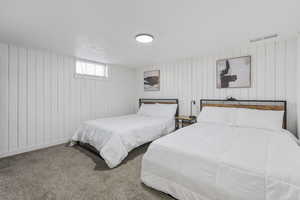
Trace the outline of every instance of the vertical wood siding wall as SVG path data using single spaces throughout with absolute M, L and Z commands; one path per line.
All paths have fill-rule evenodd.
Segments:
M 123 67 L 114 66 L 110 66 L 111 72 L 111 80 L 106 81 L 74 78 L 75 58 L 71 57 L 57 55 L 46 51 L 23 48 L 11 45 L 0 44 L 0 153 L 0 157 L 61 143 L 67 141 L 81 122 L 86 120 L 93 119 L 100 117 L 132 113 L 137 105 L 135 85 L 136 85 L 136 70 Z
M 197 101 L 197 106 L 192 109 L 199 111 L 199 100 L 202 98 L 224 98 L 230 96 L 240 99 L 277 100 L 288 100 L 288 129 L 295 133 L 296 131 L 296 62 L 297 42 L 293 39 L 282 41 L 277 41 L 265 43 L 260 43 L 247 47 L 235 49 L 231 51 L 222 51 L 214 56 L 208 56 L 200 58 L 186 59 L 177 63 L 164 64 L 157 66 L 140 68 L 137 72 L 139 91 L 139 97 L 152 98 L 179 98 L 180 102 L 180 114 L 189 114 L 190 108 L 190 101 L 193 99 Z M 251 88 L 233 89 L 216 89 L 216 59 L 250 55 L 252 56 L 252 69 L 251 73 L 252 79 Z M 161 69 L 161 90 L 158 92 L 144 92 L 143 85 L 143 71 L 152 69 Z
M 300 78 L 299 80 L 300 74 L 300 33 L 298 33 L 297 40 L 297 67 L 296 78 L 297 76 L 296 80 L 297 88 L 296 86 L 297 92 L 296 91 L 297 97 L 297 127 L 298 137 L 300 134 L 299 134 L 300 132 L 300 104 L 299 106 L 300 100 Z

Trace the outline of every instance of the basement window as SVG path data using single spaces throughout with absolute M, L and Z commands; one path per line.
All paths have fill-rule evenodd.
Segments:
M 102 79 L 107 79 L 108 77 L 108 66 L 105 64 L 90 61 L 82 60 L 76 60 L 76 77 L 79 78 L 83 78 Z

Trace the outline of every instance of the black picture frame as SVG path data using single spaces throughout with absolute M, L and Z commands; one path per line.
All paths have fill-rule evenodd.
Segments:
M 216 61 L 216 88 L 220 89 L 229 88 L 251 88 L 251 64 L 252 66 L 251 59 L 252 61 L 251 55 L 247 55 L 247 56 L 234 57 L 230 58 L 220 59 Z M 232 82 L 237 82 L 235 86 L 231 86 L 233 85 L 229 83 Z M 240 64 L 237 63 L 240 62 Z M 230 71 L 233 70 L 235 71 Z

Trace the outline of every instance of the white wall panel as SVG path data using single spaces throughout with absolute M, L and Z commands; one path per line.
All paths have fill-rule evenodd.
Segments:
M 297 127 L 297 95 L 296 91 L 297 85 L 297 78 L 296 74 L 297 68 L 297 45 L 296 41 L 287 41 L 286 62 L 286 73 L 284 74 L 286 82 L 286 95 L 285 99 L 289 100 L 288 101 L 288 105 L 287 109 L 288 115 L 288 123 L 287 125 L 290 130 L 296 133 Z
M 27 96 L 28 86 L 27 88 L 28 81 L 27 76 L 28 78 L 27 63 L 27 49 L 23 48 L 19 48 L 18 51 L 18 67 L 19 65 L 18 71 L 19 69 L 18 78 L 18 96 L 18 133 L 19 143 L 18 145 L 22 147 L 27 145 L 27 137 L 28 139 L 27 132 L 27 104 Z
M 197 106 L 192 109 L 199 111 L 199 100 L 202 98 L 224 98 L 230 96 L 240 99 L 256 99 L 261 100 L 265 99 L 272 100 L 288 100 L 288 127 L 292 132 L 296 133 L 296 88 L 296 50 L 297 44 L 295 39 L 276 41 L 265 43 L 258 43 L 254 45 L 227 51 L 222 50 L 214 56 L 207 56 L 199 58 L 190 59 L 186 59 L 177 63 L 165 64 L 153 67 L 145 67 L 138 69 L 137 73 L 139 97 L 152 98 L 167 98 L 178 97 L 180 101 L 180 113 L 188 115 L 190 108 L 190 101 L 193 99 L 197 101 Z M 252 65 L 251 72 L 252 84 L 251 88 L 219 89 L 216 88 L 216 59 L 235 57 L 250 55 L 252 56 Z M 143 88 L 143 72 L 152 69 L 161 69 L 161 90 L 158 92 L 145 92 Z
M 36 90 L 37 86 L 36 79 L 36 75 L 37 71 L 36 66 L 36 51 L 29 49 L 28 52 L 28 101 L 27 99 L 28 107 L 28 111 L 27 109 L 28 115 L 28 141 L 27 145 L 30 147 L 34 146 L 36 142 L 36 105 L 37 99 Z
M 9 116 L 8 109 L 9 95 L 8 91 L 9 87 L 9 82 L 8 57 L 8 45 L 0 44 L 0 92 L 1 96 L 0 101 L 0 139 L 0 152 L 7 153 L 8 151 L 9 141 L 9 137 L 8 133 L 9 129 L 9 120 L 8 122 Z
M 9 70 L 8 75 L 9 73 L 8 81 L 9 79 L 9 86 L 8 90 L 9 94 L 9 143 L 9 148 L 14 150 L 17 148 L 18 144 L 18 79 L 18 58 L 17 60 L 18 54 L 18 50 L 15 46 L 10 46 L 9 49 Z
M 65 142 L 70 138 L 76 129 L 83 120 L 88 120 L 106 116 L 112 116 L 133 113 L 138 102 L 136 98 L 136 73 L 135 69 L 117 66 L 110 66 L 111 74 L 110 80 L 105 81 L 101 80 L 74 78 L 75 62 L 76 58 L 58 55 L 50 52 L 24 48 L 12 45 L 0 44 L 0 91 L 1 95 L 0 102 L 0 157 L 6 156 Z
M 300 116 L 299 118 L 300 112 L 300 104 L 299 106 L 300 100 L 300 80 L 298 77 L 297 80 L 297 87 L 296 85 L 297 93 L 296 91 L 297 97 L 297 104 L 296 102 L 297 106 L 297 128 L 299 134 L 300 128 Z M 297 68 L 296 66 L 297 70 L 295 71 L 297 71 L 296 76 L 299 77 L 300 77 L 300 33 L 298 33 L 297 40 Z

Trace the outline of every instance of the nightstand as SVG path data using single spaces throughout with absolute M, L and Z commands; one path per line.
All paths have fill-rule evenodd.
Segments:
M 190 125 L 196 123 L 196 116 L 179 116 L 177 117 L 176 118 L 176 129 L 182 128 Z

